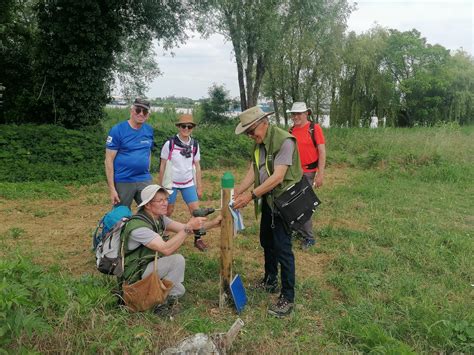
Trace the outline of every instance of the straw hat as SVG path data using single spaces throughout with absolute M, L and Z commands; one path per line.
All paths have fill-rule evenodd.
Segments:
M 193 121 L 193 116 L 190 114 L 184 114 L 180 116 L 177 123 L 176 122 L 176 126 L 178 126 L 181 124 L 192 124 L 193 126 L 197 126 L 196 125 Z
M 287 113 L 295 113 L 308 112 L 311 116 L 312 112 L 311 108 L 307 108 L 305 102 L 294 102 L 290 110 L 287 110 Z
M 172 193 L 172 191 L 165 188 L 159 185 L 155 184 L 151 185 L 149 185 L 142 190 L 141 193 L 141 197 L 142 201 L 140 205 L 138 205 L 138 208 L 142 207 L 152 200 L 158 191 L 162 191 L 167 193 L 168 195 Z
M 237 126 L 235 130 L 235 134 L 241 134 L 248 130 L 253 124 L 262 119 L 274 113 L 273 111 L 266 113 L 258 106 L 254 106 L 246 110 L 239 115 L 240 122 Z

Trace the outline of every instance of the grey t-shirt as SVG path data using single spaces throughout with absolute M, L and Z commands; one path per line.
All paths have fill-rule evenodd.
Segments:
M 274 166 L 280 165 L 284 165 L 291 166 L 292 164 L 292 158 L 293 152 L 295 148 L 294 140 L 288 138 L 284 140 L 282 145 L 276 156 L 274 158 Z M 259 166 L 260 184 L 269 178 L 265 165 L 266 152 L 263 144 L 259 144 Z
M 137 248 L 141 245 L 145 245 L 149 243 L 156 237 L 156 233 L 152 229 L 145 227 L 141 227 L 132 231 L 129 238 L 128 243 L 128 249 L 133 250 Z M 174 220 L 172 220 L 166 216 L 163 216 L 165 231 L 167 227 Z

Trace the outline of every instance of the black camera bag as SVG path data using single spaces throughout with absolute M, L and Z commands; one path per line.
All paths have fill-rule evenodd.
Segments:
M 316 195 L 312 187 L 304 175 L 299 182 L 287 188 L 281 195 L 274 199 L 274 203 L 281 217 L 291 230 L 297 230 L 301 228 L 305 222 L 309 220 L 314 212 L 321 202 Z

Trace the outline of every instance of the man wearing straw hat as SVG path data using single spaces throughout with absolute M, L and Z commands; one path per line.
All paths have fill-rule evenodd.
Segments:
M 304 176 L 313 187 L 320 188 L 323 184 L 326 157 L 325 140 L 323 132 L 319 124 L 314 123 L 308 119 L 312 112 L 311 109 L 307 107 L 305 102 L 294 102 L 291 109 L 286 112 L 292 113 L 292 118 L 294 125 L 290 128 L 289 132 L 295 136 L 300 157 Z M 308 249 L 315 244 L 315 240 L 312 225 L 311 217 L 298 232 L 303 238 L 301 246 L 303 250 Z
M 206 218 L 198 217 L 191 217 L 185 224 L 174 221 L 166 216 L 167 211 L 169 191 L 159 185 L 149 185 L 142 190 L 141 195 L 142 202 L 138 207 L 137 215 L 141 215 L 141 219 L 131 219 L 127 224 L 121 235 L 124 241 L 124 252 L 125 258 L 123 278 L 131 284 L 149 275 L 155 268 L 154 261 L 155 251 L 163 255 L 157 261 L 157 270 L 159 278 L 166 278 L 174 283 L 169 295 L 170 302 L 157 308 L 156 311 L 161 314 L 174 304 L 175 300 L 184 295 L 185 289 L 183 285 L 185 268 L 185 260 L 181 254 L 174 254 L 183 243 L 188 236 L 193 234 L 193 230 L 204 228 L 208 229 L 219 226 L 222 217 L 218 216 L 214 220 L 206 222 Z M 162 238 L 164 231 L 176 233 L 174 237 L 166 241 Z
M 276 293 L 278 289 L 278 265 L 281 270 L 281 290 L 279 298 L 268 310 L 271 315 L 282 317 L 289 315 L 293 311 L 295 294 L 295 262 L 292 247 L 291 237 L 281 217 L 274 209 L 273 200 L 283 193 L 286 188 L 300 181 L 302 177 L 302 172 L 299 155 L 296 145 L 296 139 L 289 133 L 269 123 L 268 116 L 274 112 L 264 113 L 259 107 L 255 106 L 246 110 L 239 116 L 240 122 L 235 130 L 236 135 L 244 133 L 255 142 L 253 149 L 253 160 L 250 168 L 240 185 L 235 188 L 234 207 L 239 208 L 244 207 L 253 200 L 255 201 L 256 215 L 259 211 L 259 201 L 261 203 L 260 243 L 264 251 L 264 275 L 257 287 L 271 293 Z

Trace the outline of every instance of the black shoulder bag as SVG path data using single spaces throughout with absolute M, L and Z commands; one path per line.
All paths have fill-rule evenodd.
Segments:
M 283 220 L 291 230 L 298 230 L 312 217 L 312 215 L 321 202 L 316 195 L 312 187 L 304 175 L 303 175 L 300 181 L 290 186 L 279 196 L 273 199 L 275 207 Z M 270 165 L 273 173 L 273 159 Z M 295 145 L 295 149 L 297 149 L 296 144 Z
M 312 187 L 304 175 L 299 182 L 288 187 L 281 195 L 274 199 L 274 204 L 283 220 L 284 220 L 291 229 L 296 230 L 300 229 L 312 216 L 312 215 L 321 202 L 316 195 Z

